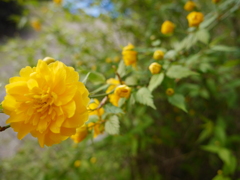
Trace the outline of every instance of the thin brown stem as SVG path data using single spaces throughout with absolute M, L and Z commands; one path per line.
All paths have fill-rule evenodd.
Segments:
M 8 126 L 3 126 L 1 127 L 0 125 L 0 132 L 1 132 L 11 127 L 9 126 L 11 125 L 6 125 Z

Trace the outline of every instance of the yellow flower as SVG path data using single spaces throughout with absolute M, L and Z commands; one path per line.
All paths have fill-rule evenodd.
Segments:
M 168 96 L 172 96 L 175 92 L 174 93 L 174 89 L 170 88 L 169 87 L 166 91 L 166 93 Z
M 155 62 L 153 63 L 149 66 L 150 73 L 151 72 L 153 74 L 158 74 L 161 70 L 162 66 L 159 64 Z
M 196 11 L 192 12 L 189 14 L 188 13 L 187 19 L 190 27 L 195 27 L 199 26 L 199 25 L 204 19 L 204 15 L 200 12 L 194 12 Z
M 128 98 L 131 92 L 131 88 L 126 85 L 120 85 L 118 86 L 117 86 L 114 92 L 114 94 L 122 98 Z
M 26 135 L 30 133 L 37 138 L 41 147 L 45 145 L 50 146 L 54 144 L 57 144 L 76 133 L 76 129 L 84 124 L 88 119 L 89 114 L 87 108 L 89 101 L 88 97 L 89 93 L 83 83 L 79 82 L 79 74 L 71 67 L 69 67 L 58 61 L 48 64 L 44 60 L 39 60 L 37 66 L 32 68 L 28 66 L 20 70 L 20 76 L 11 78 L 9 84 L 5 86 L 6 90 L 6 95 L 2 104 L 5 113 L 10 116 L 6 122 L 10 124 L 14 131 L 18 132 L 18 138 L 21 139 Z
M 158 60 L 159 60 L 163 59 L 164 55 L 164 52 L 160 50 L 156 50 L 153 55 L 153 59 Z
M 75 134 L 71 136 L 71 139 L 76 143 L 78 143 L 82 141 L 87 137 L 88 133 L 88 129 L 86 125 L 84 124 L 83 126 L 76 129 L 76 133 Z
M 221 0 L 212 0 L 213 3 L 217 3 Z
M 175 24 L 170 21 L 166 21 L 162 24 L 161 29 L 161 33 L 164 34 L 172 34 L 175 28 Z
M 41 29 L 41 22 L 37 19 L 31 21 L 31 25 L 35 31 L 40 31 Z
M 109 93 L 113 91 L 117 86 L 121 84 L 119 80 L 112 78 L 111 78 L 107 80 L 107 84 L 111 84 L 110 85 L 106 91 L 106 93 Z M 109 96 L 108 94 L 109 100 L 114 106 L 118 106 L 118 102 L 120 98 L 121 97 L 117 96 L 114 92 L 113 94 L 109 94 Z
M 76 167 L 80 167 L 81 163 L 81 161 L 80 160 L 76 160 L 74 163 L 75 168 Z
M 196 6 L 196 4 L 192 1 L 187 1 L 185 5 L 184 4 L 184 9 L 187 11 L 192 11 Z
M 62 0 L 53 0 L 53 2 L 59 5 L 62 3 Z
M 129 43 L 125 48 L 124 46 L 122 53 L 124 62 L 126 66 L 132 65 L 134 67 L 136 66 L 137 58 L 137 52 L 133 50 L 134 48 L 134 46 L 133 45 Z
M 104 113 L 104 109 L 102 107 L 98 109 L 97 109 L 100 104 L 98 100 L 99 99 L 94 99 L 94 102 L 90 103 L 88 107 L 89 111 L 89 115 L 96 115 L 100 116 Z

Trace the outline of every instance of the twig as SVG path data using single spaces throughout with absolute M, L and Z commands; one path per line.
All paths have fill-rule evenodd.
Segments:
M 0 125 L 0 132 L 1 132 L 11 127 L 9 126 L 11 125 L 6 125 L 8 126 L 6 126 L 1 127 Z

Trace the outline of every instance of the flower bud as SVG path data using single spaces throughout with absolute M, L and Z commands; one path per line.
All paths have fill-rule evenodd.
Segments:
M 189 25 L 189 27 L 195 27 L 199 26 L 199 25 L 204 19 L 204 15 L 200 12 L 194 12 L 196 11 L 192 12 L 189 14 L 188 14 L 187 18 Z
M 126 85 L 119 85 L 118 88 L 117 86 L 114 92 L 114 94 L 116 94 L 118 96 L 124 98 L 122 97 L 127 98 L 128 98 L 131 92 L 131 88 Z
M 170 21 L 166 21 L 162 24 L 161 29 L 161 33 L 164 34 L 172 34 L 174 30 L 175 26 L 175 24 Z
M 169 87 L 166 91 L 166 93 L 168 96 L 172 96 L 174 93 L 174 89 L 170 88 Z
M 50 57 L 46 57 L 42 60 L 45 62 L 49 65 L 51 63 L 55 62 L 56 60 Z
M 153 59 L 158 60 L 159 60 L 163 59 L 164 55 L 164 52 L 160 50 L 156 50 L 153 55 Z
M 184 4 L 184 9 L 187 11 L 192 11 L 196 6 L 196 4 L 192 1 L 187 1 L 185 5 Z
M 149 66 L 150 73 L 151 72 L 153 74 L 158 74 L 161 70 L 162 66 L 159 64 L 155 62 L 153 63 Z

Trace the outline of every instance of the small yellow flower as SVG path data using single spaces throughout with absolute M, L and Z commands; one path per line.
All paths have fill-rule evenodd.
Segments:
M 187 18 L 189 25 L 189 27 L 195 27 L 199 26 L 199 25 L 204 19 L 204 15 L 200 12 L 194 12 L 196 11 L 192 12 L 189 14 L 188 14 Z
M 106 64 L 107 63 L 111 63 L 112 61 L 112 59 L 108 57 L 108 58 L 105 59 Z
M 174 89 L 170 88 L 169 87 L 166 91 L 166 93 L 168 96 L 172 96 L 175 92 L 174 93 Z
M 213 3 L 217 3 L 221 1 L 219 0 L 212 0 Z
M 95 115 L 102 116 L 100 115 L 104 114 L 104 109 L 102 107 L 98 109 L 96 108 L 98 108 L 100 104 L 98 100 L 99 99 L 94 99 L 94 102 L 90 103 L 88 107 L 89 111 L 89 115 Z
M 164 34 L 172 34 L 175 28 L 175 24 L 170 21 L 166 21 L 162 24 L 161 29 L 161 33 Z
M 36 19 L 31 21 L 31 25 L 35 31 L 40 31 L 42 27 L 41 28 L 41 24 L 40 20 Z
M 158 74 L 161 70 L 162 66 L 159 64 L 155 62 L 153 63 L 149 66 L 150 73 L 151 72 L 153 74 Z
M 114 62 L 119 62 L 120 61 L 120 57 L 116 56 L 114 58 Z
M 76 133 L 75 134 L 71 136 L 71 139 L 75 142 L 73 143 L 78 143 L 82 141 L 87 137 L 88 133 L 88 129 L 86 125 L 85 124 L 81 127 L 76 129 Z
M 160 50 L 156 50 L 153 55 L 153 59 L 158 60 L 159 60 L 163 59 L 164 55 L 164 52 Z
M 39 59 L 37 66 L 32 68 L 28 66 L 20 70 L 20 76 L 11 78 L 9 84 L 5 86 L 6 90 L 6 95 L 2 104 L 5 114 L 10 115 L 6 123 L 12 127 L 14 131 L 18 132 L 18 138 L 21 139 L 29 133 L 30 133 L 37 138 L 41 147 L 45 145 L 50 146 L 54 144 L 57 144 L 76 133 L 76 129 L 84 124 L 88 119 L 88 113 L 87 106 L 89 102 L 88 94 L 89 94 L 83 83 L 79 82 L 79 74 L 71 67 L 67 66 L 61 62 L 57 61 L 53 62 L 48 65 L 45 61 Z
M 74 163 L 75 168 L 76 167 L 80 167 L 81 163 L 81 161 L 80 160 L 76 160 Z
M 196 6 L 196 4 L 192 1 L 187 1 L 185 5 L 184 4 L 184 9 L 187 11 L 192 11 Z
M 138 52 L 134 51 L 134 47 L 133 45 L 129 43 L 128 45 L 124 47 L 122 53 L 124 62 L 126 66 L 132 65 L 134 67 L 136 66 L 137 58 L 137 53 Z
M 112 78 L 111 78 L 107 80 L 107 84 L 111 84 L 110 85 L 107 90 L 106 93 L 109 93 L 113 91 L 117 86 L 121 84 L 119 80 Z M 118 106 L 118 102 L 120 98 L 119 96 L 118 96 L 114 93 L 108 95 L 109 99 L 109 100 L 114 106 Z
M 62 3 L 62 0 L 53 0 L 53 2 L 59 5 Z
M 96 157 L 92 157 L 90 160 L 91 163 L 94 164 L 97 162 L 97 158 Z
M 114 94 L 115 94 L 120 97 L 123 98 L 128 98 L 131 92 L 131 88 L 126 85 L 120 85 L 117 87 L 116 88 L 114 92 Z

